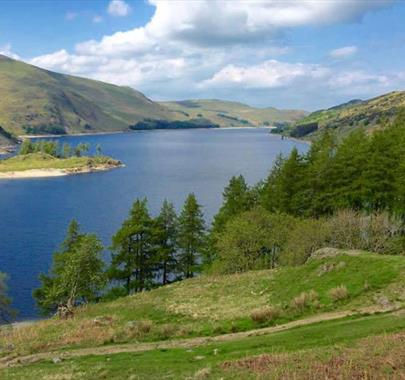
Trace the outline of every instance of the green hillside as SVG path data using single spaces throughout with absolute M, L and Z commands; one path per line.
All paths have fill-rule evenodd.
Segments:
M 255 108 L 242 103 L 236 102 L 212 99 L 199 99 L 197 100 L 189 100 L 170 102 L 162 102 L 161 104 L 169 108 L 176 119 L 186 120 L 204 118 L 222 127 L 253 127 L 282 125 L 294 122 L 305 116 L 307 112 L 300 110 L 280 110 L 272 107 L 264 108 Z
M 165 108 L 147 98 L 143 94 L 128 87 L 122 87 L 97 81 L 60 74 L 38 68 L 0 55 L 0 125 L 5 130 L 17 135 L 32 134 L 58 134 L 86 132 L 101 132 L 127 130 L 130 125 L 147 118 L 170 120 L 171 115 Z
M 164 340 L 218 335 L 246 331 L 296 320 L 325 313 L 347 311 L 351 313 L 361 309 L 374 310 L 398 307 L 405 301 L 405 258 L 400 256 L 387 256 L 367 253 L 342 251 L 340 255 L 312 260 L 304 265 L 296 267 L 283 267 L 273 270 L 253 271 L 234 275 L 206 276 L 179 282 L 153 290 L 118 299 L 114 301 L 88 305 L 77 309 L 73 319 L 66 321 L 55 319 L 44 320 L 28 326 L 0 333 L 0 346 L 13 348 L 2 354 L 15 355 L 78 347 L 95 347 L 107 344 L 119 344 L 133 342 L 151 342 Z M 347 290 L 336 297 L 332 293 L 342 286 Z
M 64 320 L 54 318 L 12 328 L 3 328 L 0 333 L 1 356 L 0 361 L 0 375 L 13 379 L 29 376 L 34 379 L 51 378 L 126 378 L 153 379 L 165 376 L 169 379 L 184 379 L 255 378 L 254 368 L 245 368 L 246 362 L 260 360 L 254 355 L 290 353 L 265 370 L 306 373 L 295 355 L 296 351 L 306 349 L 306 357 L 312 358 L 308 365 L 321 364 L 325 354 L 336 354 L 335 345 L 354 347 L 354 342 L 359 342 L 360 347 L 370 347 L 371 343 L 357 340 L 380 334 L 391 334 L 405 330 L 403 311 L 405 299 L 405 257 L 381 255 L 356 251 L 340 251 L 331 256 L 316 255 L 304 265 L 221 276 L 203 276 L 108 302 L 87 305 L 77 309 L 72 319 Z M 387 351 L 380 345 L 380 355 L 401 353 L 401 345 L 396 345 L 398 335 L 386 335 L 387 343 L 399 349 Z M 354 364 L 367 367 L 368 359 L 364 356 Z M 344 294 L 335 290 L 346 288 Z
M 336 130 L 340 136 L 344 136 L 354 129 L 361 128 L 371 132 L 379 128 L 388 121 L 392 121 L 400 108 L 405 107 L 405 92 L 393 92 L 365 101 L 355 100 L 324 110 L 320 110 L 312 113 L 297 122 L 291 132 L 291 135 L 295 137 L 304 137 L 311 138 L 319 134 L 320 131 L 326 128 Z

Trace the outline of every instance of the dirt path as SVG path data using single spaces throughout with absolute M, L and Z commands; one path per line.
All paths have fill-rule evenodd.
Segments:
M 372 307 L 362 308 L 355 311 L 344 311 L 325 313 L 294 321 L 281 325 L 235 333 L 227 334 L 211 337 L 201 337 L 149 343 L 136 343 L 74 349 L 62 352 L 56 351 L 33 354 L 14 358 L 6 357 L 0 359 L 0 369 L 21 365 L 26 365 L 45 360 L 51 360 L 54 358 L 68 359 L 77 357 L 95 355 L 106 355 L 122 353 L 140 352 L 149 351 L 157 349 L 192 348 L 206 344 L 232 341 L 254 336 L 260 336 L 286 330 L 294 327 L 303 326 L 319 322 L 340 319 L 348 316 L 365 313 L 370 313 L 393 311 L 399 308 L 382 309 L 374 306 Z

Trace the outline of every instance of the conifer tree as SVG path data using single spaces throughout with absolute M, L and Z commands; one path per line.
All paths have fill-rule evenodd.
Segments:
M 201 208 L 196 199 L 195 195 L 191 192 L 188 196 L 185 202 L 179 218 L 178 245 L 180 249 L 179 258 L 179 266 L 185 278 L 189 278 L 194 276 L 195 272 L 197 272 L 205 246 L 205 227 L 203 215 Z
M 218 213 L 214 218 L 212 230 L 216 233 L 222 232 L 227 222 L 232 218 L 252 208 L 254 202 L 253 197 L 244 177 L 241 175 L 232 177 L 228 185 L 224 190 L 223 195 L 223 203 Z
M 154 227 L 154 241 L 156 252 L 156 259 L 158 263 L 157 267 L 161 275 L 163 285 L 167 284 L 169 280 L 169 276 L 174 274 L 176 270 L 176 266 L 177 262 L 176 258 L 177 246 L 178 222 L 176 213 L 173 204 L 165 200 L 164 200 L 159 214 L 155 220 Z
M 133 292 L 139 292 L 150 287 L 154 276 L 154 270 L 156 263 L 156 258 L 154 254 L 153 238 L 153 222 L 148 211 L 146 198 L 136 200 L 133 205 L 128 219 L 123 222 L 122 226 L 112 238 L 112 249 L 113 251 L 111 265 L 109 272 L 110 278 L 114 280 L 123 281 L 127 294 Z

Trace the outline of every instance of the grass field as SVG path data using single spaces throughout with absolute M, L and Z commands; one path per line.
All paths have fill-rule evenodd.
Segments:
M 385 378 L 381 374 L 404 374 L 403 347 L 405 333 L 397 333 L 405 330 L 405 315 L 391 313 L 368 316 L 361 316 L 332 321 L 323 322 L 263 336 L 252 336 L 242 340 L 223 343 L 214 343 L 191 349 L 183 349 L 155 350 L 147 352 L 78 357 L 64 360 L 47 360 L 36 364 L 6 369 L 0 372 L 0 378 L 9 379 L 118 379 L 227 379 L 273 378 L 296 379 L 304 378 L 323 379 L 325 372 L 335 370 L 340 376 L 346 372 L 346 377 L 330 376 L 329 379 L 349 379 L 353 373 L 370 374 L 369 365 L 373 365 L 371 376 L 355 377 L 359 379 Z
M 364 253 L 357 256 L 340 255 L 332 258 L 314 260 L 303 266 L 222 276 L 203 276 L 113 301 L 85 306 L 78 309 L 73 319 L 66 321 L 54 319 L 41 321 L 32 325 L 10 330 L 4 328 L 0 335 L 0 346 L 13 348 L 3 351 L 3 355 L 15 355 L 77 347 L 92 347 L 131 342 L 147 342 L 203 336 L 211 336 L 254 329 L 283 323 L 322 313 L 343 310 L 356 310 L 365 306 L 382 308 L 402 304 L 405 300 L 405 258 Z M 262 320 L 251 320 L 252 311 L 260 311 L 275 307 L 279 311 L 270 318 Z M 330 291 L 343 285 L 347 291 L 343 298 L 335 300 Z M 305 298 L 301 294 L 312 295 Z
M 105 165 L 111 167 L 120 165 L 120 162 L 109 157 L 102 156 L 84 157 L 72 157 L 64 159 L 54 157 L 50 155 L 42 153 L 32 153 L 25 155 L 18 155 L 4 160 L 0 160 L 0 172 L 8 172 L 23 171 L 37 169 L 64 169 L 69 170 L 76 169 L 88 169 L 100 167 Z

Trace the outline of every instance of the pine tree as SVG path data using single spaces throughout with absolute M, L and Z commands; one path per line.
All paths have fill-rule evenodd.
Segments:
M 131 209 L 129 218 L 125 220 L 122 226 L 113 237 L 112 242 L 112 249 L 113 251 L 111 265 L 109 272 L 112 280 L 124 281 L 127 294 L 131 294 L 131 291 L 139 292 L 150 287 L 154 276 L 154 268 L 156 264 L 156 259 L 154 254 L 153 235 L 153 222 L 149 214 L 147 207 L 147 199 L 136 200 Z
M 295 215 L 302 215 L 305 211 L 302 205 L 302 190 L 305 185 L 305 167 L 301 156 L 296 148 L 294 148 L 287 159 L 278 158 L 274 167 L 263 187 L 262 194 L 262 204 L 267 210 L 287 213 Z
M 241 175 L 237 177 L 232 177 L 228 185 L 224 190 L 223 195 L 223 203 L 218 213 L 214 218 L 212 230 L 214 233 L 218 233 L 222 232 L 227 222 L 232 218 L 250 209 L 254 203 L 252 194 L 243 176 Z
M 175 272 L 177 262 L 176 258 L 177 246 L 178 220 L 173 204 L 165 200 L 164 200 L 159 214 L 154 223 L 154 241 L 156 249 L 156 253 L 158 264 L 158 269 L 161 273 L 163 286 L 169 282 L 169 276 Z
M 203 215 L 201 207 L 197 202 L 195 195 L 191 192 L 188 196 L 185 202 L 179 218 L 179 222 L 178 245 L 180 249 L 179 262 L 180 267 L 185 278 L 193 277 L 198 268 L 205 246 L 205 227 Z

